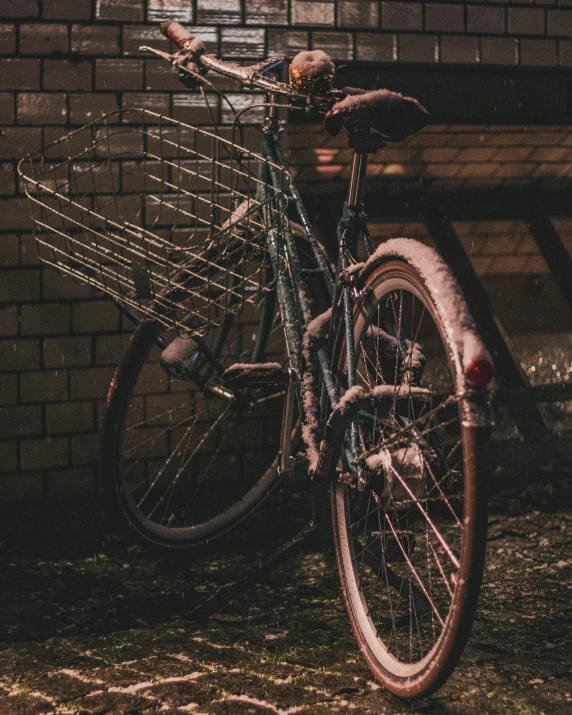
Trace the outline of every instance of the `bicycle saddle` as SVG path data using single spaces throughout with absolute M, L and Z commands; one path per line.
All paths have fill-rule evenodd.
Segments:
M 345 122 L 352 119 L 373 129 L 384 137 L 387 142 L 399 142 L 422 128 L 429 122 L 429 115 L 426 109 L 415 99 L 384 89 L 367 91 L 348 87 L 343 90 L 346 95 L 343 99 L 333 105 L 326 115 L 324 122 L 325 129 L 332 136 L 337 136 Z

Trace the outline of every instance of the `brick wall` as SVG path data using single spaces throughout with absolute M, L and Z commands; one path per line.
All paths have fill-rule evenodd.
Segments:
M 572 1 L 538 0 L 534 3 L 384 2 L 365 0 L 0 0 L 0 421 L 0 501 L 33 498 L 55 499 L 95 493 L 100 421 L 106 389 L 131 328 L 108 302 L 38 264 L 27 208 L 15 171 L 17 159 L 62 135 L 67 130 L 121 107 L 144 106 L 194 123 L 209 120 L 194 98 L 184 92 L 166 63 L 139 53 L 139 44 L 167 47 L 157 28 L 157 21 L 169 16 L 193 26 L 211 51 L 233 60 L 255 60 L 277 50 L 291 55 L 304 48 L 322 48 L 339 60 L 369 60 L 379 62 L 523 65 L 528 66 L 572 66 Z M 398 155 L 371 170 L 379 173 L 448 173 L 454 158 L 457 175 L 471 176 L 468 162 L 478 174 L 491 158 L 475 131 L 469 144 L 461 142 L 453 154 L 430 138 L 416 147 L 411 143 Z M 311 129 L 305 148 L 295 145 L 297 166 L 307 169 L 309 180 L 345 170 L 342 148 L 325 144 Z M 569 154 L 567 138 L 561 138 L 543 157 L 527 149 L 526 159 L 540 174 Z M 512 160 L 497 154 L 500 170 Z M 302 151 L 308 151 L 312 160 L 300 161 Z M 227 117 L 214 98 L 215 112 Z M 333 167 L 317 172 L 316 166 Z

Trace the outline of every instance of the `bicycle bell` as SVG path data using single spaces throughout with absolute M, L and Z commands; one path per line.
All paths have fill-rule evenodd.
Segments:
M 331 91 L 335 74 L 335 67 L 329 56 L 323 50 L 315 50 L 313 51 L 304 51 L 297 54 L 293 59 L 289 67 L 289 79 L 291 87 L 301 93 L 313 95 L 326 95 Z

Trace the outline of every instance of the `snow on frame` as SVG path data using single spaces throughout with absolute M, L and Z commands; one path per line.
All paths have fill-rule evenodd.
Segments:
M 303 337 L 303 355 L 305 366 L 301 386 L 301 392 L 305 418 L 301 428 L 310 470 L 314 471 L 317 466 L 319 454 L 318 439 L 320 405 L 318 396 L 319 392 L 318 376 L 319 372 L 312 357 L 313 348 L 320 339 L 324 338 L 331 319 L 331 309 L 329 309 L 318 316 L 309 323 Z

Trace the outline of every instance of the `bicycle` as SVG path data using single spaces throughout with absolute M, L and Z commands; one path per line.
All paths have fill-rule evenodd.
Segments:
M 242 111 L 235 114 L 232 138 L 203 130 L 145 110 L 125 110 L 102 118 L 19 163 L 32 204 L 39 251 L 45 262 L 107 294 L 138 324 L 109 389 L 101 463 L 107 489 L 138 534 L 154 544 L 175 549 L 203 544 L 229 531 L 247 517 L 294 468 L 299 445 L 307 464 L 316 512 L 308 532 L 324 521 L 324 499 L 329 499 L 338 571 L 350 621 L 362 654 L 377 679 L 399 697 L 422 697 L 442 686 L 459 659 L 473 622 L 483 568 L 487 517 L 486 456 L 491 420 L 488 397 L 495 370 L 453 275 L 434 250 L 411 239 L 391 239 L 374 250 L 362 208 L 368 155 L 423 128 L 428 114 L 415 100 L 385 90 L 333 89 L 335 66 L 323 52 L 301 53 L 291 62 L 289 83 L 271 76 L 285 59 L 277 56 L 250 67 L 237 67 L 206 53 L 204 44 L 176 22 L 166 22 L 161 30 L 179 49 L 174 55 L 146 48 L 171 63 L 186 86 L 204 91 L 207 70 L 265 92 L 261 153 L 253 153 L 234 141 Z M 333 272 L 288 170 L 279 141 L 281 106 L 320 113 L 331 136 L 346 128 L 353 155 L 348 192 L 337 234 L 339 255 Z M 364 247 L 368 259 L 357 261 L 358 242 Z

